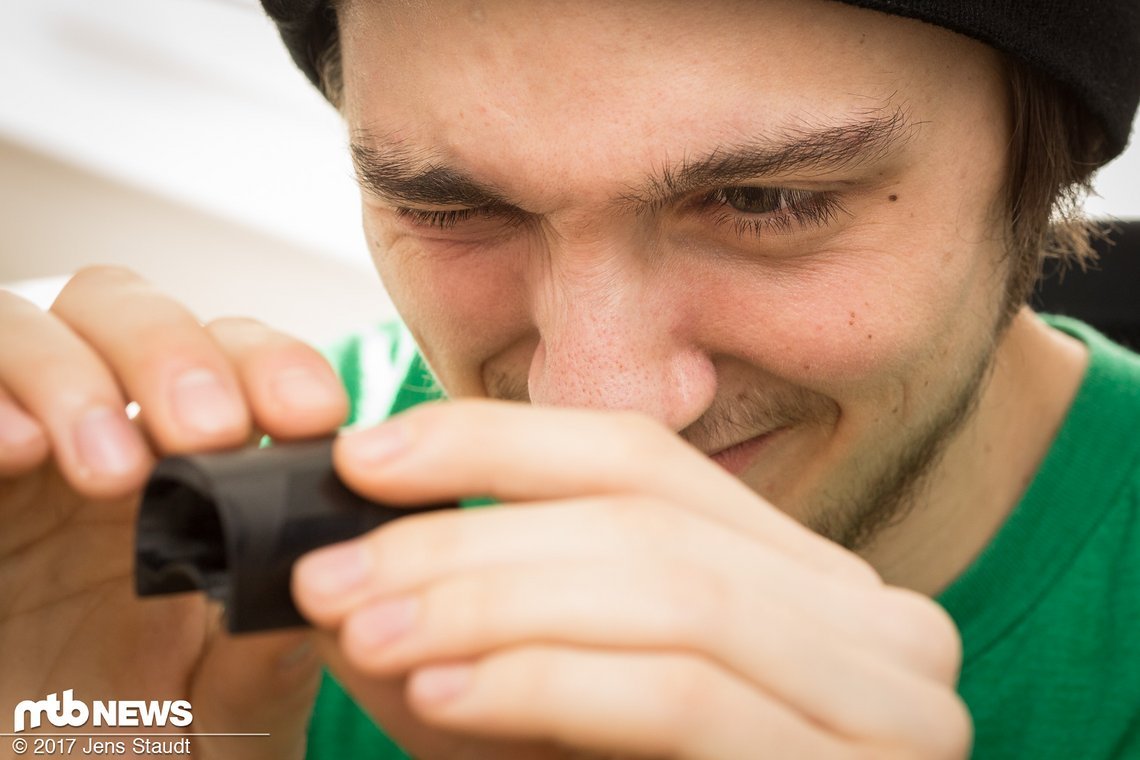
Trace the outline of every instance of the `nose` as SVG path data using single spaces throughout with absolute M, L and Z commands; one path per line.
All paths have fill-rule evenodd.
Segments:
M 531 301 L 540 339 L 529 368 L 528 387 L 532 404 L 641 412 L 678 431 L 693 423 L 711 404 L 716 393 L 717 377 L 712 361 L 693 341 L 684 316 L 696 305 L 686 302 L 684 283 L 664 272 L 655 274 L 616 260 L 586 265 L 551 267 L 535 282 Z

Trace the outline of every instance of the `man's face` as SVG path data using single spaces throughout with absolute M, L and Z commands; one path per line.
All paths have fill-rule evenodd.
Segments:
M 391 3 L 354 0 L 341 11 L 346 113 L 363 184 L 366 232 L 380 275 L 442 385 L 451 396 L 492 396 L 540 404 L 638 410 L 661 420 L 699 448 L 715 457 L 771 502 L 838 540 L 854 543 L 877 509 L 896 508 L 968 409 L 991 356 L 1004 288 L 1003 229 L 998 209 L 1009 128 L 999 62 L 986 48 L 931 26 L 826 2 L 580 2 Z

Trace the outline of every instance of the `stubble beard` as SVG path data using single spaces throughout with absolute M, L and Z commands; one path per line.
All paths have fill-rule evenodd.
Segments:
M 853 552 L 867 548 L 883 530 L 900 522 L 923 501 L 924 485 L 957 433 L 975 413 L 993 367 L 998 341 L 1009 321 L 1000 317 L 984 350 L 954 397 L 940 412 L 900 443 L 897 454 L 888 457 L 877 473 L 853 493 L 845 489 L 842 494 L 824 494 L 795 512 L 807 528 Z M 678 435 L 695 446 L 711 440 L 736 440 L 759 430 L 773 430 L 805 424 L 832 424 L 839 416 L 839 408 L 830 398 L 802 388 L 786 388 L 776 392 L 766 388 L 752 388 L 721 408 L 712 409 Z M 492 398 L 531 403 L 525 379 L 497 373 L 486 380 Z M 786 510 L 791 505 L 775 504 Z
M 901 522 L 924 500 L 929 479 L 952 441 L 976 412 L 993 368 L 997 342 L 996 335 L 952 400 L 923 427 L 915 431 L 901 445 L 901 453 L 893 458 L 855 495 L 823 497 L 805 512 L 804 524 L 813 531 L 851 551 L 865 550 L 885 529 Z

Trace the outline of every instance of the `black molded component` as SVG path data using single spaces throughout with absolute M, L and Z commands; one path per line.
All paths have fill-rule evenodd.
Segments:
M 152 472 L 140 506 L 136 544 L 136 591 L 140 597 L 199 591 L 223 603 L 228 630 L 235 633 L 305 625 L 290 596 L 291 566 L 301 555 L 320 546 L 352 538 L 399 517 L 457 505 L 452 503 L 413 508 L 395 507 L 368 501 L 348 489 L 332 471 L 330 439 L 224 452 L 171 457 L 161 460 Z

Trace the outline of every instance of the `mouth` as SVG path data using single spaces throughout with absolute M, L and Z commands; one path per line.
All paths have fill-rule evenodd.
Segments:
M 768 432 L 721 449 L 709 455 L 713 461 L 734 476 L 738 476 L 746 470 L 769 444 L 775 438 L 787 428 L 778 428 Z

